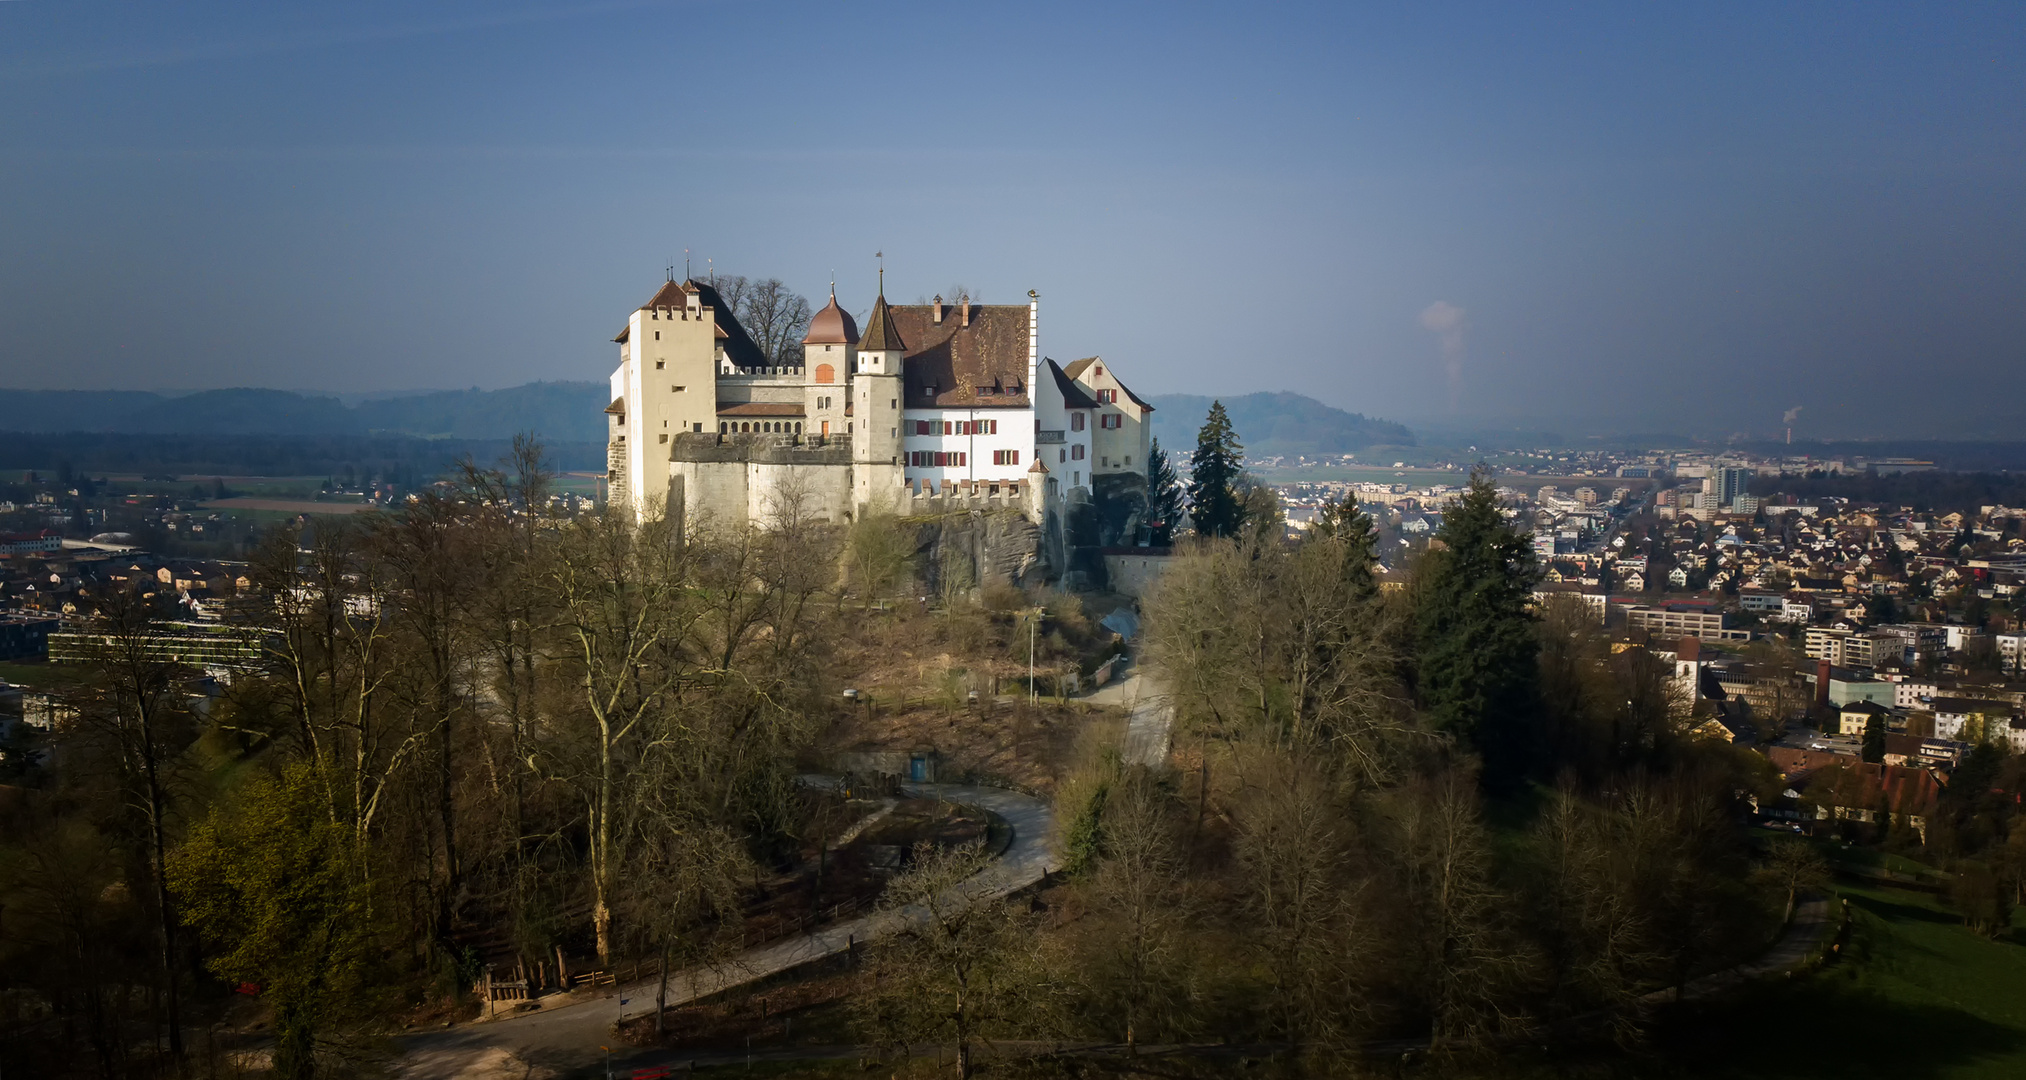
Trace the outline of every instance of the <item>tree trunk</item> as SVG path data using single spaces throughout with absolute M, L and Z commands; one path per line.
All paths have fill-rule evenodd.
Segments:
M 668 970 L 669 948 L 668 942 L 664 939 L 659 960 L 659 983 L 657 997 L 656 1024 L 656 1036 L 657 1046 L 665 1040 L 668 979 Z
M 184 1046 L 180 1022 L 180 1001 L 177 965 L 177 934 L 166 877 L 166 847 L 164 827 L 165 801 L 159 780 L 150 718 L 143 712 L 141 718 L 144 755 L 144 772 L 148 790 L 150 839 L 158 911 L 160 948 L 164 979 L 164 999 L 171 1057 L 179 1073 L 184 1055 Z

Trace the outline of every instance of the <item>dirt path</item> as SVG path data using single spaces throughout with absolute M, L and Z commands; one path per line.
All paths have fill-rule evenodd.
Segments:
M 413 1079 L 491 1076 L 515 1061 L 565 1071 L 585 1068 L 605 1060 L 600 1048 L 614 1044 L 613 1025 L 632 1017 L 652 1014 L 657 983 L 647 980 L 580 997 L 572 995 L 538 1011 L 400 1037 L 400 1074 Z M 907 786 L 908 794 L 982 808 L 1000 816 L 1012 827 L 1012 840 L 1004 854 L 987 869 L 958 887 L 967 894 L 982 897 L 1003 895 L 1040 880 L 1052 864 L 1053 813 L 1045 802 L 1017 792 L 990 787 L 928 784 Z M 839 953 L 892 932 L 907 913 L 867 916 L 752 950 L 723 969 L 697 969 L 671 976 L 668 1001 L 673 1006 L 757 980 Z

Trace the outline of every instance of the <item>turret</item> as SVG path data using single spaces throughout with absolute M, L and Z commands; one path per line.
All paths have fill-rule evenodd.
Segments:
M 805 409 L 808 434 L 824 437 L 841 436 L 847 429 L 846 408 L 853 373 L 857 364 L 859 331 L 851 315 L 838 305 L 833 287 L 828 304 L 811 319 L 809 331 L 803 340 L 807 383 Z
M 851 426 L 854 469 L 854 505 L 860 512 L 891 506 L 897 499 L 903 476 L 901 457 L 902 374 L 905 348 L 883 294 L 883 273 L 881 288 L 857 348 L 853 387 L 854 415 Z

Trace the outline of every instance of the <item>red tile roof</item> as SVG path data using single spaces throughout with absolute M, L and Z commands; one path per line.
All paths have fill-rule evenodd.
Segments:
M 1024 408 L 1030 404 L 1029 388 L 1025 387 L 1029 345 L 1030 309 L 1025 305 L 973 305 L 970 309 L 970 326 L 964 327 L 959 312 L 946 306 L 942 323 L 936 324 L 932 305 L 890 305 L 886 316 L 908 346 L 905 362 L 906 406 L 912 408 Z M 978 394 L 978 387 L 993 387 L 997 393 Z
M 800 403 L 778 402 L 718 402 L 717 415 L 721 417 L 741 418 L 762 417 L 801 417 L 805 415 L 804 405 Z

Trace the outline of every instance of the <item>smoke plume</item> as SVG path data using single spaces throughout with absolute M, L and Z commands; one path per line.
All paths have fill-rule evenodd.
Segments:
M 1803 408 L 1802 406 L 1796 406 L 1784 411 L 1782 424 L 1789 427 L 1793 424 Z
M 1439 299 L 1420 312 L 1419 320 L 1422 326 L 1437 335 L 1441 358 L 1448 387 L 1450 408 L 1453 413 L 1458 405 L 1466 346 L 1465 338 L 1468 325 L 1464 309 Z

